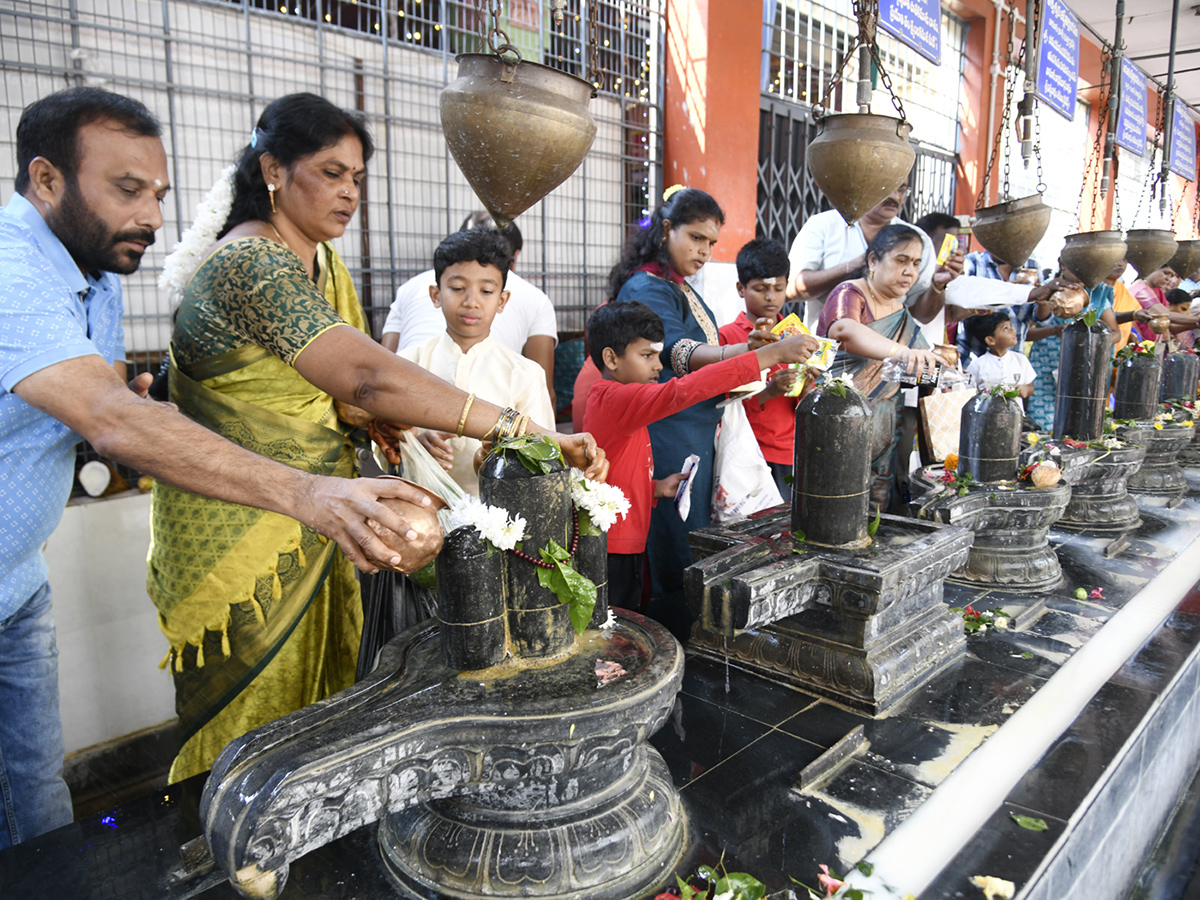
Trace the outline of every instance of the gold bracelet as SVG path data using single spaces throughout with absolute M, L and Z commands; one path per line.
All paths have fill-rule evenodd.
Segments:
M 895 344 L 889 353 L 887 358 L 893 358 L 899 354 L 900 350 L 900 344 Z
M 530 417 L 526 415 L 520 418 L 518 427 L 517 436 L 522 436 L 527 434 L 530 421 Z
M 931 287 L 935 293 L 944 294 L 947 288 L 939 288 L 936 283 L 931 278 Z
M 461 438 L 464 432 L 469 412 L 475 399 L 475 393 L 470 393 L 467 397 L 464 403 L 456 431 L 456 437 Z

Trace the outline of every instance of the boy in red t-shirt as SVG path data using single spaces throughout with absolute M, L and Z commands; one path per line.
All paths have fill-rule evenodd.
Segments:
M 752 350 L 700 368 L 683 377 L 660 383 L 664 330 L 660 316 L 640 302 L 612 301 L 597 308 L 589 321 L 587 336 L 589 354 L 603 375 L 589 392 L 583 426 L 605 451 L 610 464 L 608 482 L 620 487 L 630 501 L 630 512 L 608 530 L 608 564 L 609 604 L 626 608 L 639 608 L 642 596 L 641 578 L 651 510 L 658 497 L 674 497 L 684 477 L 679 473 L 657 482 L 653 480 L 654 464 L 647 425 L 698 402 L 757 379 L 761 370 L 783 362 L 805 362 L 818 345 L 813 337 L 802 335 L 763 345 L 751 335 L 748 342 Z
M 790 261 L 786 249 L 776 241 L 756 239 L 743 246 L 737 254 L 738 293 L 747 308 L 733 322 L 719 329 L 720 344 L 744 343 L 753 329 L 769 330 L 779 322 L 790 272 Z M 786 480 L 792 476 L 795 421 L 795 410 L 800 398 L 785 396 L 786 392 L 804 372 L 780 364 L 767 373 L 768 387 L 758 394 L 745 400 L 743 406 L 750 424 L 782 496 L 790 497 L 791 489 Z

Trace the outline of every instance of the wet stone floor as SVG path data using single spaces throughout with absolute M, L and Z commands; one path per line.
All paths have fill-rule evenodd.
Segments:
M 879 720 L 848 711 L 809 694 L 704 658 L 689 656 L 680 698 L 671 719 L 651 741 L 666 761 L 689 818 L 693 839 L 679 872 L 723 860 L 728 871 L 749 871 L 774 891 L 794 886 L 792 878 L 815 885 L 819 863 L 843 874 L 864 857 L 1043 684 L 1067 658 L 1182 551 L 1193 553 L 1200 530 L 1200 472 L 1192 471 L 1188 498 L 1173 508 L 1160 498 L 1142 499 L 1143 523 L 1114 559 L 1102 555 L 1111 540 L 1051 531 L 1064 571 L 1064 584 L 1043 596 L 946 586 L 948 605 L 1003 610 L 1016 618 L 1019 629 L 969 637 L 967 654 Z M 989 873 L 1022 884 L 1029 879 L 1090 790 L 1172 677 L 1200 643 L 1200 585 L 1093 699 L 921 899 L 983 896 L 966 882 L 970 874 Z M 168 875 L 179 867 L 178 847 L 199 834 L 197 807 L 203 776 L 78 822 L 0 855 L 2 896 L 86 900 L 199 896 L 211 900 L 237 896 L 214 876 L 198 876 L 170 887 Z M 375 848 L 373 827 L 360 830 L 293 863 L 284 898 L 338 900 L 392 896 Z M 860 724 L 868 747 L 809 789 L 796 789 L 801 772 Z M 1050 827 L 1040 833 L 1017 827 L 1009 813 L 1041 817 Z M 1077 588 L 1101 594 L 1075 600 Z

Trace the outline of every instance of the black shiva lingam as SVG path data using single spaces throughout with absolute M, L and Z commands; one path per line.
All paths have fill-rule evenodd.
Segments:
M 399 635 L 384 650 L 374 675 L 347 690 L 232 741 L 218 759 L 205 788 L 200 815 L 213 858 L 243 897 L 278 897 L 293 859 L 377 820 L 380 853 L 400 896 L 456 898 L 517 897 L 625 899 L 646 893 L 668 875 L 680 858 L 688 826 L 663 758 L 645 742 L 666 720 L 682 682 L 683 652 L 668 630 L 631 612 L 610 621 L 601 595 L 592 625 L 576 636 L 568 609 L 542 581 L 529 558 L 541 547 L 562 562 L 573 546 L 575 569 L 602 582 L 606 543 L 572 507 L 568 475 L 559 459 L 542 459 L 533 472 L 510 452 L 492 453 L 480 474 L 482 501 L 526 518 L 522 556 L 489 547 L 480 529 L 466 524 L 449 533 L 437 564 L 442 623 L 427 622 Z
M 1047 464 L 1036 480 L 1018 480 L 1022 413 L 1014 391 L 998 388 L 977 394 L 962 409 L 958 469 L 939 474 L 942 467 L 926 467 L 913 476 L 914 487 L 923 489 L 913 502 L 928 519 L 964 526 L 975 533 L 966 565 L 949 574 L 947 581 L 977 587 L 1016 588 L 1031 592 L 1049 591 L 1061 581 L 1061 566 L 1048 541 L 1048 531 L 1066 509 L 1071 492 L 1055 462 Z
M 1132 342 L 1118 354 L 1116 384 L 1112 419 L 1116 424 L 1115 433 L 1121 439 L 1144 445 L 1146 452 L 1142 467 L 1129 478 L 1128 487 L 1129 492 L 1151 495 L 1181 495 L 1187 488 L 1186 478 L 1177 460 L 1178 454 L 1189 445 L 1194 435 L 1191 414 L 1172 410 L 1160 411 L 1159 399 L 1162 379 L 1162 362 L 1154 353 L 1153 344 Z
M 1124 532 L 1138 527 L 1141 521 L 1136 501 L 1127 491 L 1129 479 L 1142 467 L 1147 449 L 1129 435 L 1105 435 L 1105 412 L 1111 368 L 1111 337 L 1106 327 L 1077 320 L 1066 327 L 1062 336 L 1053 436 L 1028 450 L 1022 461 L 1028 465 L 1048 452 L 1055 452 L 1063 471 L 1063 477 L 1072 487 L 1071 499 L 1055 527 L 1063 530 L 1108 533 Z
M 855 708 L 879 715 L 965 652 L 965 638 L 961 623 L 943 602 L 943 578 L 965 561 L 972 537 L 967 530 L 893 516 L 868 516 L 872 409 L 854 389 L 838 384 L 816 388 L 797 408 L 792 506 L 777 508 L 738 522 L 693 532 L 689 539 L 698 561 L 684 572 L 689 605 L 698 618 L 689 647 L 702 654 L 730 660 Z
M 1196 404 L 1200 378 L 1200 357 L 1193 351 L 1180 350 L 1166 355 L 1163 362 L 1162 401 L 1177 412 L 1175 417 L 1188 416 L 1194 421 L 1196 417 Z M 1188 467 L 1200 466 L 1200 430 L 1194 427 L 1191 442 L 1178 453 L 1177 461 L 1180 465 Z

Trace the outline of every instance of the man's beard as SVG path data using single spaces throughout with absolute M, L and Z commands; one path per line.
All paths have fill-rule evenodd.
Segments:
M 100 217 L 89 208 L 79 191 L 76 179 L 72 177 L 66 180 L 62 201 L 53 216 L 47 220 L 51 228 L 83 272 L 109 271 L 124 275 L 132 274 L 139 267 L 143 253 L 131 248 L 118 251 L 115 245 L 130 240 L 153 244 L 155 239 L 153 230 L 129 230 L 113 233 Z

